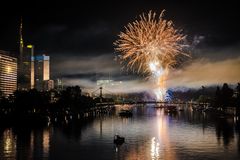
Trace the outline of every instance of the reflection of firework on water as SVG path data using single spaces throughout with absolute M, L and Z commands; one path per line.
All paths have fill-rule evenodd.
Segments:
M 150 11 L 147 16 L 144 14 L 140 16 L 140 19 L 128 24 L 125 28 L 125 32 L 121 32 L 118 40 L 114 43 L 116 51 L 121 53 L 120 57 L 120 61 L 124 64 L 126 64 L 126 68 L 138 73 L 142 73 L 149 76 L 153 78 L 158 86 L 156 93 L 158 99 L 163 100 L 163 95 L 166 90 L 166 77 L 168 74 L 170 68 L 174 67 L 177 63 L 177 58 L 180 56 L 188 56 L 188 54 L 182 51 L 185 47 L 185 40 L 186 36 L 181 33 L 181 31 L 174 28 L 172 21 L 165 20 L 163 17 L 164 9 L 158 18 L 156 17 L 156 13 Z

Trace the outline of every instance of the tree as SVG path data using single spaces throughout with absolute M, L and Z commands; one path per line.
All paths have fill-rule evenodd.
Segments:
M 239 82 L 236 88 L 237 95 L 236 100 L 236 107 L 240 108 L 240 84 Z
M 226 83 L 224 83 L 221 90 L 221 95 L 222 107 L 224 108 L 229 107 L 232 103 L 233 93 L 233 89 L 229 88 L 228 84 Z
M 203 95 L 200 95 L 198 99 L 196 100 L 200 103 L 206 103 L 207 101 L 207 97 Z
M 240 115 L 240 83 L 238 83 L 236 90 L 237 91 L 236 104 L 237 110 L 237 114 Z
M 218 85 L 215 93 L 215 101 L 214 106 L 216 107 L 220 107 L 221 105 L 221 91 L 219 86 Z

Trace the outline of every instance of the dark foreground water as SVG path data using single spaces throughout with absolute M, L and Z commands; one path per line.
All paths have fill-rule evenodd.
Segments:
M 240 159 L 240 138 L 238 130 L 239 126 L 237 117 L 229 118 L 214 118 L 209 114 L 193 111 L 187 108 L 182 112 L 172 115 L 165 114 L 163 109 L 156 109 L 151 106 L 139 106 L 137 107 L 132 107 L 134 113 L 132 118 L 120 118 L 117 114 L 101 116 L 83 122 L 63 124 L 58 126 L 49 125 L 48 127 L 40 128 L 32 128 L 20 126 L 18 127 L 5 128 L 1 127 L 0 132 L 0 159 L 7 160 L 19 159 L 28 160 L 32 159 L 35 160 L 41 159 L 60 160 L 101 159 L 105 160 L 110 159 L 131 159 L 135 160 L 160 159 L 172 160 L 179 159 L 192 159 L 196 160 L 215 159 L 220 159 L 229 160 Z M 126 138 L 126 143 L 120 146 L 113 145 L 113 137 L 116 133 Z M 116 113 L 119 111 L 120 107 L 116 107 Z

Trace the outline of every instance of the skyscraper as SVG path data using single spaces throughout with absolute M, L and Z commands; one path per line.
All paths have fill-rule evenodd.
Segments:
M 25 47 L 24 45 L 22 31 L 23 30 L 22 19 L 21 20 L 21 21 L 19 33 L 19 56 L 18 67 L 19 65 L 18 72 L 18 89 L 22 90 L 26 90 L 33 89 L 34 87 L 34 63 L 33 59 L 34 55 L 34 46 L 32 45 L 28 45 Z
M 48 89 L 52 87 L 45 87 L 48 86 L 52 86 L 51 82 L 50 81 L 50 57 L 45 55 L 40 55 L 42 56 L 36 56 L 34 57 L 35 69 L 35 87 L 36 89 L 41 91 L 42 90 L 50 90 Z
M 57 86 L 55 86 L 58 91 L 63 90 L 63 80 L 61 78 L 57 78 L 56 81 L 55 85 Z
M 3 96 L 8 96 L 14 93 L 14 92 L 17 88 L 17 58 L 15 58 L 11 56 L 9 56 L 9 53 L 4 51 L 1 51 L 0 49 L 0 93 L 1 91 L 0 95 Z
M 27 45 L 27 47 L 24 47 L 23 50 L 22 57 L 18 59 L 22 59 L 22 63 L 19 63 L 19 69 L 18 84 L 18 88 L 21 90 L 26 90 L 33 89 L 34 87 L 34 57 L 33 59 L 34 53 L 34 46 L 32 45 Z

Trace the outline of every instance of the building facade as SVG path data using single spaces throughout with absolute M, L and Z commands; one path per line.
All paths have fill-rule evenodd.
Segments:
M 23 47 L 22 52 L 20 55 L 19 60 L 19 69 L 18 84 L 18 88 L 21 90 L 26 90 L 33 89 L 34 87 L 34 53 L 34 46 L 32 45 L 27 45 L 27 47 Z
M 35 88 L 40 91 L 47 90 L 49 90 L 49 87 L 45 87 L 53 85 L 52 82 L 49 82 L 50 78 L 50 57 L 45 55 L 39 55 L 41 56 L 36 56 L 34 57 L 35 79 Z
M 17 58 L 15 58 L 11 56 L 9 56 L 9 53 L 4 51 L 0 51 L 0 88 L 1 96 L 5 96 L 6 97 L 14 93 L 14 92 L 17 88 Z
M 55 82 L 57 82 L 55 84 L 55 88 L 59 91 L 63 90 L 63 80 L 61 78 L 57 78 Z
M 43 86 L 44 84 L 43 89 L 45 91 L 49 91 L 53 89 L 54 89 L 54 81 L 52 80 L 46 80 L 44 81 L 43 82 Z

